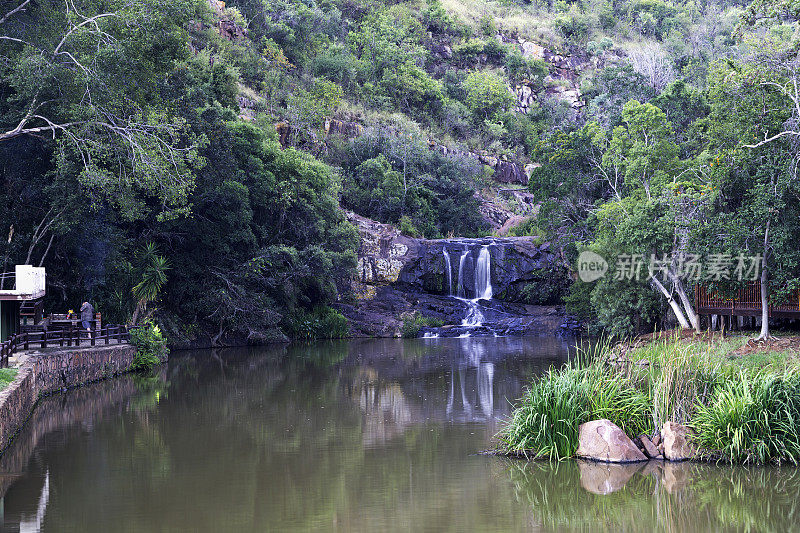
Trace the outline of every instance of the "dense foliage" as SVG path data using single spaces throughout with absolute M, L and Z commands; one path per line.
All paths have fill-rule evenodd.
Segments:
M 554 2 L 435 0 L 184 0 L 178 2 L 87 0 L 71 2 L 8 0 L 0 3 L 0 253 L 5 271 L 17 262 L 47 266 L 50 308 L 64 308 L 88 297 L 112 321 L 158 319 L 173 338 L 264 341 L 295 336 L 339 336 L 344 326 L 326 308 L 347 296 L 358 236 L 339 207 L 398 226 L 407 234 L 428 237 L 483 235 L 491 231 L 485 205 L 529 218 L 510 232 L 557 242 L 572 264 L 580 251 L 590 249 L 611 260 L 619 254 L 657 256 L 693 253 L 762 255 L 777 298 L 800 289 L 797 162 L 798 15 L 791 5 L 772 0 L 695 2 L 648 0 Z M 663 276 L 645 276 L 644 283 L 608 277 L 592 284 L 575 283 L 566 298 L 570 309 L 594 326 L 622 336 L 662 324 L 667 317 L 694 328 L 697 320 L 685 297 L 694 288 L 671 266 Z M 527 170 L 536 207 L 525 207 L 491 178 L 499 160 Z M 721 278 L 714 287 L 728 292 L 738 284 Z M 528 294 L 527 301 L 553 300 Z

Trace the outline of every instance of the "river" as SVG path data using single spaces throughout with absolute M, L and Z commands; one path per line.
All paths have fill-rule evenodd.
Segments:
M 553 464 L 475 455 L 489 445 L 529 378 L 568 359 L 568 344 L 550 338 L 465 338 L 459 339 L 359 340 L 276 347 L 179 352 L 152 378 L 125 376 L 46 399 L 11 448 L 0 459 L 2 531 L 104 532 L 351 531 L 552 531 L 556 530 L 699 531 L 788 531 L 800 528 L 800 476 L 794 468 L 749 468 L 691 464 L 612 466 L 567 461 Z

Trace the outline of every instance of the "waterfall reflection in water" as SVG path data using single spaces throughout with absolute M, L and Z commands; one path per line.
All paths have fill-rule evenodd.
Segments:
M 739 468 L 691 464 L 618 467 L 596 464 L 524 462 L 474 455 L 487 446 L 530 378 L 566 360 L 566 346 L 555 338 L 491 338 L 358 340 L 235 350 L 176 353 L 157 381 L 141 383 L 124 378 L 43 401 L 28 432 L 3 458 L 7 474 L 15 473 L 2 502 L 2 533 L 28 528 L 62 532 L 236 531 L 514 531 L 615 530 L 638 531 L 797 531 L 800 508 L 800 475 L 795 468 Z

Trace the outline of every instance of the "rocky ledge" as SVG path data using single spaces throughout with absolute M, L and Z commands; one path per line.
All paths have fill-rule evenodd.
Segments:
M 438 336 L 459 336 L 466 333 L 461 324 L 469 304 L 466 299 L 475 297 L 477 252 L 482 246 L 491 248 L 490 276 L 495 298 L 479 301 L 484 318 L 482 327 L 470 329 L 472 335 L 489 334 L 510 335 L 551 335 L 559 333 L 567 322 L 563 307 L 547 300 L 550 286 L 568 283 L 560 252 L 547 243 L 539 244 L 529 237 L 503 238 L 426 240 L 403 235 L 395 227 L 377 222 L 350 212 L 346 216 L 358 228 L 361 238 L 356 276 L 352 281 L 353 300 L 340 302 L 336 307 L 350 320 L 352 336 L 399 336 L 404 316 L 413 312 L 446 325 L 437 329 L 423 328 L 419 334 L 432 333 Z M 542 301 L 536 301 L 535 291 L 542 287 Z M 450 295 L 458 292 L 457 286 L 461 287 L 461 299 Z

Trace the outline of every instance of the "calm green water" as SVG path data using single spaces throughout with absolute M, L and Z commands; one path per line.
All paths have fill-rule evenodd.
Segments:
M 177 353 L 155 379 L 121 378 L 45 400 L 13 447 L 0 460 L 3 531 L 105 532 L 192 531 L 467 531 L 570 530 L 595 531 L 787 531 L 800 529 L 800 476 L 794 468 L 734 468 L 686 464 L 621 467 L 565 462 L 559 464 L 529 463 L 473 454 L 486 447 L 529 377 L 566 358 L 566 346 L 552 339 L 463 339 L 352 341 L 298 347 Z

